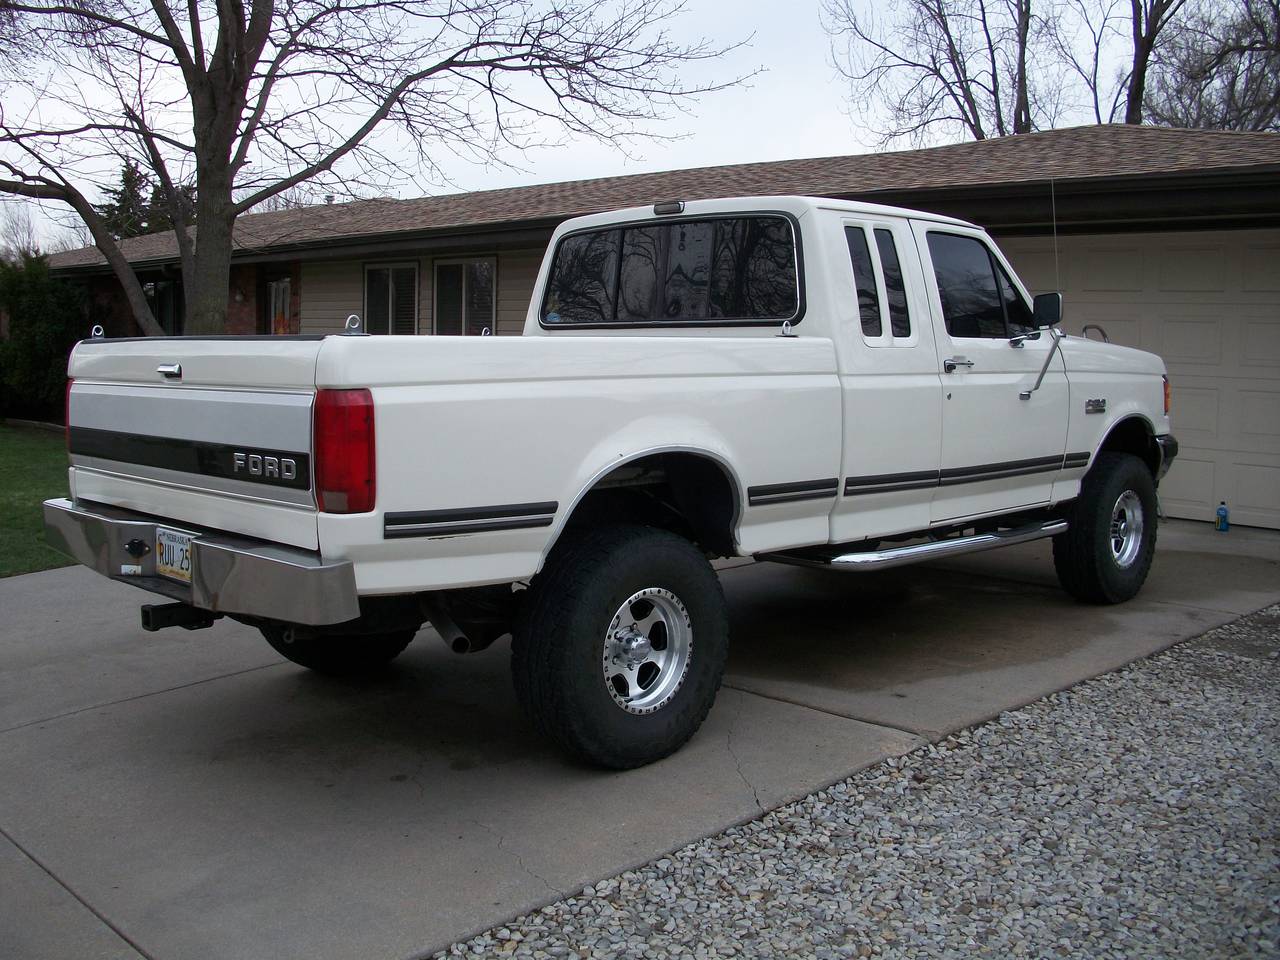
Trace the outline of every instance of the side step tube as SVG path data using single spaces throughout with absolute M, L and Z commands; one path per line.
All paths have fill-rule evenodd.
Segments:
M 757 554 L 757 560 L 785 563 L 795 565 L 854 571 L 881 570 L 920 562 L 987 550 L 1054 536 L 1067 531 L 1068 523 L 1064 520 L 1055 520 L 999 532 L 984 533 L 880 550 L 845 553 L 828 558 L 782 553 Z

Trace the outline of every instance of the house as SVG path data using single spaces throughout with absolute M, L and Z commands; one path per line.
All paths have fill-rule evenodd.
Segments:
M 519 334 L 540 261 L 553 227 L 569 216 L 662 200 L 741 195 L 802 194 L 869 200 L 937 211 L 978 222 L 992 231 L 1032 291 L 1063 290 L 1070 333 L 1095 325 L 1116 341 L 1159 352 L 1167 362 L 1174 387 L 1174 418 L 1183 453 L 1160 493 L 1169 515 L 1208 520 L 1221 499 L 1228 502 L 1237 523 L 1280 528 L 1280 134 L 1181 130 L 1105 124 L 919 150 L 691 169 L 406 200 L 371 200 L 244 216 L 237 222 L 228 333 L 337 333 L 349 313 L 361 314 L 371 332 L 438 335 Z M 180 330 L 181 294 L 174 237 L 166 234 L 135 238 L 124 245 L 168 330 Z M 84 277 L 109 333 L 131 333 L 132 320 L 101 255 L 90 249 L 54 255 L 52 265 L 60 275 Z

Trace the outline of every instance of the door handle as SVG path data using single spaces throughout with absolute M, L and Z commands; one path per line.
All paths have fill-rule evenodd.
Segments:
M 953 373 L 959 367 L 963 366 L 971 369 L 974 365 L 974 361 L 959 357 L 954 358 L 948 358 L 943 361 L 944 371 L 948 373 Z
M 180 362 L 170 364 L 161 364 L 156 368 L 156 372 L 168 379 L 178 379 L 182 377 L 182 370 Z

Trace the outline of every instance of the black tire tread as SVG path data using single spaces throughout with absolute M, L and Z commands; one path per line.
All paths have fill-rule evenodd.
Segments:
M 693 713 L 676 726 L 689 732 L 654 744 L 654 749 L 641 757 L 634 756 L 627 744 L 609 738 L 606 731 L 591 726 L 587 716 L 571 708 L 566 665 L 569 661 L 570 621 L 574 610 L 599 588 L 599 576 L 624 548 L 634 548 L 641 539 L 652 549 L 667 549 L 697 556 L 702 563 L 707 562 L 689 541 L 665 530 L 629 523 L 567 533 L 531 584 L 529 599 L 524 603 L 513 634 L 512 673 L 517 698 L 537 731 L 566 751 L 595 764 L 616 769 L 628 769 L 663 758 L 678 749 L 705 720 L 720 684 L 727 658 L 727 643 L 695 645 L 695 656 L 711 656 L 710 674 L 713 679 L 712 695 L 694 699 L 690 707 Z M 707 572 L 722 605 L 723 598 L 718 579 L 707 564 Z
M 1146 465 L 1137 457 L 1127 453 L 1101 452 L 1082 482 L 1080 494 L 1069 518 L 1070 524 L 1067 532 L 1053 538 L 1053 560 L 1060 584 L 1067 593 L 1084 602 L 1099 604 L 1115 604 L 1131 598 L 1145 581 L 1153 561 L 1158 519 L 1155 508 L 1154 482 Z M 1132 485 L 1142 499 L 1150 541 L 1135 565 L 1125 575 L 1125 580 L 1136 581 L 1137 587 L 1120 586 L 1116 581 L 1109 554 L 1104 554 L 1105 532 L 1109 528 L 1111 504 L 1118 493 L 1108 497 L 1108 488 L 1114 487 L 1116 477 L 1133 477 Z

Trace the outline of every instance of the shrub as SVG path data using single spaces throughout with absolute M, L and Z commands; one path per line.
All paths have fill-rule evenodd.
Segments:
M 63 413 L 67 358 L 84 324 L 85 309 L 83 291 L 79 285 L 50 277 L 46 257 L 25 255 L 18 263 L 0 263 L 0 307 L 9 315 L 9 339 L 0 343 L 0 415 L 61 422 Z

